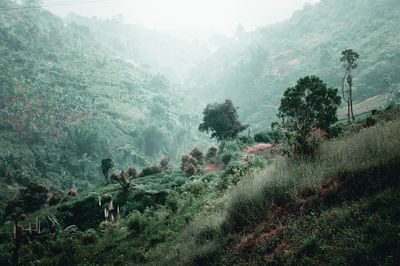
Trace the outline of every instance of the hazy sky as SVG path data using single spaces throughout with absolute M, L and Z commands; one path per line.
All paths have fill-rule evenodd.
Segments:
M 227 35 L 232 35 L 237 27 L 238 23 L 242 23 L 246 30 L 252 30 L 258 27 L 278 22 L 290 18 L 293 12 L 302 8 L 305 3 L 316 3 L 321 0 L 109 0 L 45 0 L 43 5 L 54 13 L 64 16 L 71 12 L 90 17 L 95 16 L 104 18 L 122 14 L 126 22 L 132 24 L 138 24 L 150 29 L 155 29 L 163 31 L 176 32 L 184 30 L 191 30 L 220 33 Z M 81 3 L 72 5 L 71 3 Z M 61 5 L 59 6 L 50 6 L 51 5 Z

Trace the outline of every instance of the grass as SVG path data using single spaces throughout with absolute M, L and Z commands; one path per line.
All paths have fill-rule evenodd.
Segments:
M 398 120 L 362 130 L 357 134 L 323 142 L 316 157 L 295 159 L 277 158 L 275 162 L 253 178 L 243 182 L 231 193 L 222 225 L 227 234 L 236 236 L 220 260 L 225 263 L 251 262 L 250 264 L 270 263 L 275 264 L 300 264 L 309 265 L 332 264 L 336 265 L 359 264 L 390 264 L 400 261 L 400 255 L 398 251 L 400 240 L 397 233 L 400 229 L 398 222 L 390 217 L 397 217 L 400 213 L 398 208 L 400 180 L 399 176 L 400 166 L 400 124 Z M 279 236 L 271 240 L 264 237 L 274 233 L 277 228 L 284 228 Z
M 336 265 L 370 265 L 374 264 L 391 265 L 400 263 L 400 227 L 398 223 L 400 216 L 400 182 L 398 174 L 400 170 L 400 120 L 382 121 L 395 117 L 386 113 L 376 125 L 368 128 L 360 127 L 355 131 L 347 131 L 338 138 L 322 142 L 315 156 L 291 158 L 279 157 L 246 171 L 247 164 L 238 162 L 223 172 L 205 177 L 197 176 L 186 178 L 180 169 L 135 179 L 136 191 L 129 194 L 119 193 L 119 185 L 103 185 L 91 192 L 28 216 L 23 226 L 39 217 L 44 228 L 46 223 L 44 214 L 59 218 L 60 224 L 54 233 L 44 231 L 39 240 L 33 237 L 30 245 L 23 244 L 21 262 L 37 261 L 38 265 L 55 264 L 72 264 L 135 265 L 139 264 L 156 265 L 229 265 L 233 264 L 268 265 L 292 264 L 309 265 L 331 264 Z M 97 206 L 99 194 L 105 207 L 112 197 L 115 206 L 120 206 L 121 216 L 120 223 L 103 223 L 103 209 Z M 8 221 L 0 230 L 1 249 L 12 252 L 12 224 Z M 73 237 L 62 229 L 71 223 L 77 225 L 79 229 Z M 0 262 L 10 261 L 9 255 L 0 257 Z

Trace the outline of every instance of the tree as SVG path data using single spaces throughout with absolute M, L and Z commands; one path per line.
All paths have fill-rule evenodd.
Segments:
M 235 107 L 230 99 L 226 99 L 224 103 L 218 104 L 216 103 L 212 104 L 208 104 L 206 108 L 203 111 L 203 122 L 199 126 L 199 130 L 202 132 L 212 132 L 211 137 L 216 139 L 220 141 L 229 138 L 233 138 L 237 137 L 238 133 L 246 129 L 248 125 L 241 124 L 238 120 L 238 115 Z
M 340 96 L 338 96 L 338 89 L 334 88 L 327 88 L 327 85 L 318 76 L 307 76 L 298 80 L 296 86 L 287 88 L 283 95 L 279 109 L 278 117 L 282 119 L 282 127 L 286 129 L 286 134 L 285 136 L 287 140 L 294 135 L 295 141 L 299 149 L 297 152 L 302 153 L 307 152 L 307 140 L 314 129 L 321 129 L 328 132 L 333 124 L 338 121 L 336 113 L 338 106 L 341 102 Z
M 103 159 L 101 163 L 102 172 L 106 179 L 107 182 L 108 180 L 108 173 L 110 169 L 114 167 L 114 163 L 111 158 L 105 158 L 107 159 Z
M 352 73 L 351 71 L 357 68 L 358 65 L 354 62 L 359 58 L 359 54 L 351 49 L 347 49 L 341 52 L 342 56 L 340 60 L 343 64 L 344 70 L 345 68 L 345 73 L 342 80 L 342 96 L 344 101 L 347 102 L 348 108 L 348 122 L 350 122 L 350 114 L 351 116 L 353 121 L 355 120 L 353 111 L 352 92 L 353 78 Z M 347 82 L 348 88 L 349 89 L 345 90 L 345 82 Z M 345 95 L 345 91 L 348 95 L 348 97 L 346 100 Z

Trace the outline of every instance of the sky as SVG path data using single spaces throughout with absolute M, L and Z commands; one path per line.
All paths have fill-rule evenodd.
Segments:
M 238 24 L 242 24 L 247 31 L 251 31 L 259 27 L 279 22 L 284 20 L 290 18 L 294 11 L 302 9 L 305 3 L 315 4 L 321 0 L 44 0 L 44 6 L 57 15 L 64 16 L 71 12 L 88 17 L 110 18 L 118 15 L 122 15 L 126 23 L 140 25 L 148 29 L 153 29 L 166 32 L 193 31 L 215 33 L 222 34 L 228 36 L 233 36 Z

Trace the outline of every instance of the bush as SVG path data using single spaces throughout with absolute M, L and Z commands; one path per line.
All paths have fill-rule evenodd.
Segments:
M 271 132 L 269 131 L 261 131 L 263 132 L 259 132 L 254 135 L 254 139 L 256 142 L 267 143 L 274 143 L 274 139 L 271 136 Z
M 378 120 L 376 117 L 372 116 L 368 116 L 365 121 L 365 127 L 371 127 L 377 124 Z
M 197 160 L 198 165 L 202 165 L 204 160 L 204 156 L 203 151 L 198 147 L 196 146 L 191 150 L 190 155 Z
M 211 147 L 210 147 L 206 154 L 206 158 L 207 160 L 211 160 L 215 158 L 216 158 L 218 150 L 217 147 L 213 146 Z
M 175 197 L 171 195 L 170 194 L 167 198 L 166 203 L 167 208 L 172 209 L 170 210 L 174 213 L 176 213 L 178 209 L 178 199 Z
M 168 168 L 168 163 L 169 165 L 170 158 L 166 156 L 164 156 L 160 161 L 160 166 L 162 170 L 162 171 L 166 171 Z
M 137 171 L 135 167 L 134 166 L 130 166 L 128 169 L 128 176 L 131 178 L 136 178 L 137 174 Z
M 184 169 L 185 175 L 186 177 L 190 177 L 194 175 L 198 172 L 198 168 L 193 163 L 189 163 L 191 164 L 186 165 Z
M 200 179 L 204 182 L 210 182 L 216 179 L 217 178 L 217 174 L 213 173 L 209 173 L 207 174 Z
M 90 244 L 94 244 L 97 240 L 97 233 L 93 229 L 89 229 L 83 234 L 82 239 L 82 243 L 86 245 Z
M 188 154 L 185 154 L 181 156 L 181 165 L 180 167 L 183 171 L 187 165 L 192 164 L 196 165 L 197 167 L 197 161 L 193 156 Z
M 151 166 L 144 168 L 142 171 L 141 175 L 142 177 L 152 175 L 154 175 L 162 172 L 162 169 L 158 166 Z
M 253 137 L 245 135 L 242 135 L 238 137 L 239 141 L 243 144 L 248 145 L 252 145 L 254 144 L 254 140 Z
M 142 214 L 138 211 L 135 211 L 131 213 L 127 220 L 127 226 L 130 231 L 135 234 L 139 234 L 144 231 L 146 223 L 146 222 Z
M 221 157 L 221 161 L 226 165 L 228 165 L 230 162 L 239 158 L 239 153 L 230 151 L 223 153 Z
M 56 205 L 61 202 L 61 194 L 58 192 L 54 192 L 50 198 L 49 201 L 49 205 L 52 206 Z
M 182 190 L 188 192 L 189 192 L 195 195 L 200 195 L 208 186 L 207 184 L 201 181 L 197 180 L 191 182 L 187 182 L 182 186 Z

